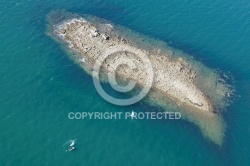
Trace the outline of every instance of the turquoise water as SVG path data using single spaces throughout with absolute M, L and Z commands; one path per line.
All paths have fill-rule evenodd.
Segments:
M 0 5 L 0 42 L 0 76 L 0 165 L 132 165 L 244 165 L 248 165 L 250 153 L 250 125 L 249 121 L 250 113 L 250 55 L 250 14 L 249 10 L 250 2 L 244 0 L 236 2 L 231 0 L 218 1 L 212 0 L 206 2 L 196 0 L 156 1 L 144 0 L 143 3 L 130 0 L 107 0 L 43 1 L 34 0 L 26 1 L 13 1 L 1 0 Z M 231 73 L 234 78 L 230 83 L 236 87 L 236 93 L 238 97 L 228 109 L 224 116 L 228 125 L 224 145 L 220 148 L 203 137 L 197 127 L 187 121 L 155 120 L 142 120 L 138 121 L 118 120 L 68 120 L 68 112 L 85 111 L 135 111 L 152 110 L 156 109 L 141 103 L 131 107 L 117 107 L 107 103 L 98 95 L 93 86 L 91 77 L 86 74 L 70 60 L 60 46 L 45 34 L 46 30 L 46 14 L 57 9 L 64 9 L 81 14 L 89 14 L 101 17 L 134 30 L 171 43 L 176 47 L 183 50 L 210 67 Z M 77 150 L 73 153 L 66 153 L 63 144 L 71 139 L 77 139 Z

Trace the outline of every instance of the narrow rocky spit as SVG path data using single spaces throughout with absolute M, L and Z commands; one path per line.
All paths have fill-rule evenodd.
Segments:
M 70 18 L 64 19 L 55 24 L 49 26 L 49 33 L 53 38 L 62 43 L 71 51 L 77 54 L 75 61 L 88 73 L 92 75 L 95 63 L 99 63 L 105 73 L 110 73 L 114 72 L 121 60 L 131 59 L 136 66 L 136 70 L 132 69 L 127 66 L 122 66 L 115 72 L 120 78 L 126 80 L 133 80 L 138 83 L 141 87 L 151 86 L 148 81 L 149 73 L 147 69 L 152 67 L 153 73 L 153 83 L 150 91 L 146 99 L 149 104 L 160 107 L 166 110 L 171 106 L 175 111 L 181 112 L 182 117 L 195 124 L 201 129 L 203 135 L 218 145 L 222 145 L 225 131 L 225 124 L 220 111 L 221 107 L 215 101 L 215 97 L 220 100 L 218 102 L 224 101 L 230 94 L 228 85 L 224 84 L 221 78 L 217 78 L 208 83 L 207 80 L 201 81 L 204 76 L 193 68 L 192 64 L 183 57 L 171 58 L 171 55 L 163 51 L 159 48 L 152 49 L 147 50 L 134 44 L 131 40 L 122 36 L 115 30 L 116 26 L 104 22 L 94 22 L 73 14 Z M 209 91 L 201 88 L 208 85 L 219 84 L 214 89 Z M 149 59 L 151 65 L 143 63 L 140 57 L 146 57 Z

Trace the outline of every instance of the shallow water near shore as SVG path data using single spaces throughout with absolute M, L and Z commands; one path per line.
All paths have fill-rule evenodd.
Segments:
M 246 0 L 238 2 L 232 1 L 184 1 L 178 0 L 173 2 L 153 1 L 136 2 L 131 0 L 105 1 L 94 0 L 58 1 L 10 1 L 2 0 L 0 4 L 1 8 L 0 24 L 1 35 L 0 54 L 1 58 L 0 109 L 0 157 L 1 165 L 123 165 L 245 165 L 249 164 L 250 144 L 249 120 L 250 82 L 250 68 L 249 64 L 250 40 L 250 32 L 249 11 L 250 3 Z M 68 113 L 79 111 L 133 111 L 138 112 L 146 110 L 151 111 L 158 109 L 139 103 L 131 107 L 121 108 L 108 104 L 98 95 L 93 86 L 91 77 L 86 74 L 68 58 L 66 53 L 53 40 L 46 36 L 46 14 L 57 9 L 65 9 L 75 13 L 96 15 L 144 34 L 158 38 L 192 55 L 203 63 L 212 68 L 231 73 L 235 80 L 229 83 L 236 87 L 236 95 L 241 96 L 235 100 L 224 115 L 227 126 L 225 141 L 221 149 L 203 137 L 198 128 L 186 121 L 156 120 L 142 120 L 138 121 L 118 120 L 72 120 L 68 120 Z M 63 146 L 66 142 L 73 139 L 77 139 L 77 150 L 73 153 L 67 153 Z

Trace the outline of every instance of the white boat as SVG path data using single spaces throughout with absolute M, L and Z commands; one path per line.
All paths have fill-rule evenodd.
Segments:
M 72 140 L 70 146 L 71 147 L 73 147 L 75 144 L 75 140 Z

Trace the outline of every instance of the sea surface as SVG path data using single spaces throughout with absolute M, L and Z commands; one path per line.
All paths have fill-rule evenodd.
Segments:
M 231 0 L 179 0 L 171 1 L 161 0 L 157 1 L 149 0 L 140 1 L 128 0 L 76 0 L 72 1 L 60 0 L 14 0 L 10 1 L 0 0 L 0 7 L 0 162 L 1 166 L 30 166 L 81 165 L 124 165 L 191 166 L 248 166 L 250 162 L 250 41 L 250 1 L 246 0 L 235 1 Z M 69 120 L 68 113 L 89 111 L 130 112 L 157 111 L 157 108 L 151 107 L 142 102 L 129 107 L 119 107 L 108 103 L 99 96 L 94 87 L 91 77 L 69 59 L 67 54 L 58 43 L 46 35 L 46 17 L 50 12 L 59 9 L 63 9 L 80 14 L 94 15 L 166 42 L 191 55 L 209 67 L 227 73 L 232 77 L 228 83 L 235 87 L 235 96 L 230 106 L 224 114 L 227 125 L 227 129 L 224 144 L 220 147 L 203 137 L 198 127 L 189 122 L 182 120 Z M 76 139 L 76 150 L 70 153 L 65 151 L 64 145 L 71 139 Z

